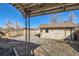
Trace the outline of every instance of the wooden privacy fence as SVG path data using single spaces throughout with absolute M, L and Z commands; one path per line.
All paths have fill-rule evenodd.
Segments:
M 76 30 L 74 33 L 74 40 L 79 40 L 79 30 Z

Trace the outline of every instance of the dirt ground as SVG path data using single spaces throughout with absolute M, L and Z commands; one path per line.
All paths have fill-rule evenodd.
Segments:
M 52 39 L 43 39 L 33 35 L 31 35 L 30 40 L 30 45 L 29 50 L 30 48 L 30 54 L 34 56 L 79 56 L 79 42 L 75 41 L 63 41 L 65 40 L 61 41 L 60 41 Z M 24 55 L 27 56 L 28 50 L 27 51 L 28 45 L 28 43 L 26 41 L 25 36 L 18 36 L 20 37 L 15 37 L 11 38 L 7 41 L 8 40 L 4 40 L 0 41 L 0 47 L 15 47 L 19 55 L 22 56 Z

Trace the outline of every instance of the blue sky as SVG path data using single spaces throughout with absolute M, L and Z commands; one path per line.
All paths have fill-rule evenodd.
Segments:
M 5 26 L 5 24 L 9 19 L 12 23 L 16 23 L 17 21 L 22 25 L 20 26 L 24 26 L 24 19 L 21 13 L 15 8 L 9 4 L 1 4 L 0 2 L 0 27 Z
M 23 25 L 23 28 L 25 24 L 24 23 L 25 20 L 20 12 L 14 7 L 9 4 L 6 3 L 5 5 L 5 3 L 3 4 L 0 3 L 0 27 L 6 26 L 5 25 L 5 23 L 9 20 L 13 22 L 14 23 L 16 23 L 18 21 L 20 24 L 22 28 Z M 32 29 L 34 27 L 39 27 L 40 24 L 48 24 L 53 15 L 51 14 L 49 15 L 45 15 L 41 16 L 31 17 L 31 25 Z M 67 20 L 69 13 L 71 13 L 71 11 L 68 12 L 62 12 L 57 14 L 59 14 L 58 18 L 60 22 L 66 20 Z M 76 16 L 76 18 L 74 20 L 75 23 L 79 23 L 79 10 L 76 10 L 72 11 Z

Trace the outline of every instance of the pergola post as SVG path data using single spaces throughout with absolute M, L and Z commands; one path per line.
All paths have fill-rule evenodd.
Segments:
M 25 35 L 27 36 L 25 36 L 27 44 L 26 45 L 27 49 L 26 53 L 29 57 L 31 55 L 30 44 L 30 12 L 32 11 L 25 9 L 26 14 L 25 25 L 26 29 L 25 27 L 26 31 L 25 29 Z
M 25 54 L 27 55 L 28 54 L 27 51 L 28 50 L 27 47 L 27 18 L 25 16 L 25 33 L 26 45 L 25 43 L 26 49 L 24 50 L 26 50 Z
M 27 15 L 28 13 L 27 17 L 28 15 L 28 56 L 32 55 L 31 54 L 30 45 L 30 12 L 32 11 L 28 10 Z

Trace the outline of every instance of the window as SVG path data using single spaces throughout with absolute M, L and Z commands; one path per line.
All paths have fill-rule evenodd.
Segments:
M 46 33 L 48 33 L 48 29 L 46 29 Z

